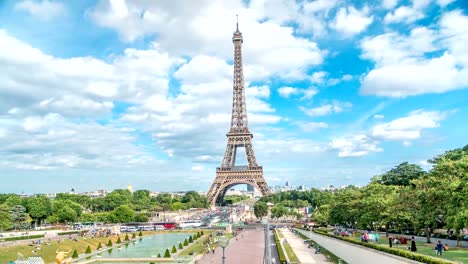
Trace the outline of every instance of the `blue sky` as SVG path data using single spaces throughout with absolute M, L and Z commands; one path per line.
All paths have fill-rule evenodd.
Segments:
M 232 37 L 237 13 L 244 38 L 243 53 L 249 123 L 254 136 L 254 147 L 259 165 L 263 165 L 266 179 L 271 186 L 289 183 L 314 187 L 329 185 L 366 184 L 370 178 L 406 161 L 430 168 L 426 161 L 435 155 L 466 144 L 468 100 L 468 19 L 467 1 L 459 0 L 409 0 L 348 1 L 340 0 L 291 1 L 274 0 L 228 1 L 129 1 L 122 0 L 95 1 L 0 1 L 0 176 L 3 180 L 0 192 L 59 192 L 74 188 L 78 191 L 121 188 L 130 183 L 136 188 L 157 191 L 182 190 L 207 191 L 222 160 L 230 117 L 232 93 Z

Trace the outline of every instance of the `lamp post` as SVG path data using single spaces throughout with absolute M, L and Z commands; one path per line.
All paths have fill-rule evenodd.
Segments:
M 218 241 L 218 245 L 223 248 L 222 264 L 225 264 L 225 249 L 228 245 L 229 241 L 227 237 L 226 236 L 223 236 L 219 237 Z

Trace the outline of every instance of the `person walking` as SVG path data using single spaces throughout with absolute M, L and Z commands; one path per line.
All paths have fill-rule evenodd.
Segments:
M 442 255 L 443 245 L 440 240 L 439 240 L 437 244 L 436 245 L 436 255 L 442 256 L 440 255 Z
M 417 251 L 416 244 L 414 236 L 412 236 L 411 241 L 411 250 L 412 252 L 416 252 Z
M 389 247 L 392 248 L 392 240 L 393 238 L 391 236 L 388 238 L 389 242 Z

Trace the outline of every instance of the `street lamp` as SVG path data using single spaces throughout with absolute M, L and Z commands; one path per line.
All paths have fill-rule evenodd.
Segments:
M 222 264 L 225 264 L 225 249 L 228 245 L 229 241 L 227 237 L 226 236 L 223 236 L 219 237 L 218 241 L 218 245 L 223 248 Z

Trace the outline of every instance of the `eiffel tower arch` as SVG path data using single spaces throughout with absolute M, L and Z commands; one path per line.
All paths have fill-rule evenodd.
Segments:
M 237 24 L 236 30 L 233 35 L 234 51 L 233 97 L 231 123 L 230 131 L 226 135 L 228 139 L 224 157 L 222 161 L 221 166 L 216 169 L 216 176 L 208 192 L 208 201 L 212 206 L 221 203 L 227 191 L 234 186 L 240 184 L 246 184 L 250 185 L 259 191 L 264 195 L 270 194 L 271 192 L 263 176 L 263 168 L 257 164 L 252 142 L 253 136 L 248 127 L 248 122 L 246 106 L 242 59 L 242 48 L 243 38 Z M 240 166 L 236 165 L 236 155 L 239 148 L 244 148 L 246 153 L 247 161 L 248 165 Z

